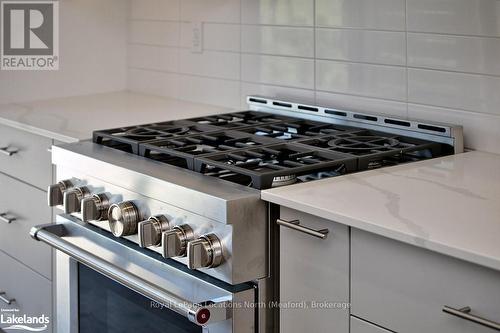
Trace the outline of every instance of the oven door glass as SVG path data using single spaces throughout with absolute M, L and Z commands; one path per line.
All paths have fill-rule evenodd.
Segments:
M 138 333 L 142 332 L 155 333 L 188 333 L 203 332 L 201 327 L 191 322 L 186 318 L 144 297 L 83 265 L 78 264 L 79 286 L 79 333 Z

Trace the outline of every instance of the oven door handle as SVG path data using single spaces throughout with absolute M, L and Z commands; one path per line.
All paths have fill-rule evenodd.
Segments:
M 231 301 L 225 298 L 201 303 L 193 303 L 142 279 L 142 278 L 124 270 L 92 253 L 81 248 L 65 240 L 62 236 L 65 235 L 65 229 L 63 224 L 47 224 L 33 227 L 30 232 L 31 237 L 36 240 L 41 241 L 66 254 L 81 263 L 134 291 L 147 297 L 170 310 L 179 314 L 187 318 L 192 322 L 200 326 L 204 326 L 219 321 L 224 321 L 230 318 L 230 313 L 228 303 Z

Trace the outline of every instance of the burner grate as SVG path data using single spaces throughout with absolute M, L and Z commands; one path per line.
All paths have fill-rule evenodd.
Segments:
M 442 155 L 442 146 L 438 143 L 426 141 L 408 137 L 367 130 L 363 130 L 333 135 L 321 136 L 316 138 L 297 141 L 302 144 L 318 148 L 330 150 L 348 154 L 358 159 L 358 169 L 363 170 L 376 168 L 384 166 L 392 165 L 434 157 Z
M 339 174 L 355 171 L 356 165 L 356 159 L 341 153 L 323 150 L 314 150 L 309 147 L 298 144 L 286 143 L 249 149 L 245 149 L 221 153 L 195 158 L 195 170 L 204 174 L 223 178 L 229 175 L 239 175 L 246 176 L 247 185 L 259 189 L 269 188 L 282 182 L 288 183 L 290 178 L 294 178 L 323 170 L 334 171 Z
M 137 154 L 139 153 L 139 144 L 161 139 L 171 138 L 180 136 L 191 135 L 197 133 L 216 131 L 216 127 L 207 126 L 201 125 L 186 121 L 181 120 L 179 121 L 173 121 L 149 124 L 125 127 L 96 131 L 93 134 L 93 142 L 120 150 Z
M 209 133 L 154 141 L 139 145 L 139 155 L 167 163 L 194 170 L 194 156 L 202 156 L 219 152 L 272 144 L 274 141 L 268 138 L 254 136 L 249 134 L 236 131 L 222 131 Z
M 228 129 L 233 129 L 245 127 L 269 124 L 286 121 L 290 121 L 292 118 L 272 114 L 259 112 L 246 111 L 244 112 L 239 112 L 216 115 L 187 119 L 190 121 L 203 125 L 217 126 L 218 127 Z

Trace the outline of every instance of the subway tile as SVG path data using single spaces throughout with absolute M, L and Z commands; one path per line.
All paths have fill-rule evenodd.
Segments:
M 179 60 L 179 52 L 178 48 L 143 45 L 128 45 L 128 63 L 129 67 L 145 69 L 149 69 L 174 72 L 178 71 L 179 67 L 178 58 Z
M 314 60 L 310 59 L 294 58 L 274 56 L 267 56 L 243 54 L 241 67 L 242 77 L 243 81 L 268 84 L 310 89 L 314 89 Z
M 242 28 L 242 52 L 292 56 L 307 57 L 314 57 L 314 32 L 313 28 L 284 27 L 270 26 L 244 25 Z
M 203 40 L 202 45 L 203 49 L 208 50 L 226 51 L 239 52 L 240 48 L 240 25 L 234 24 L 204 23 L 202 29 Z M 181 25 L 181 39 L 180 43 L 181 47 L 192 48 L 192 23 L 188 22 L 183 22 Z
M 500 130 L 500 117 L 491 115 L 463 111 L 444 108 L 433 107 L 414 104 L 408 104 L 409 117 L 413 119 L 421 119 L 452 124 L 462 125 L 464 132 L 464 143 L 466 148 L 490 152 L 500 154 Z
M 403 101 L 406 99 L 406 69 L 402 67 L 348 63 L 332 61 L 318 60 L 316 66 L 316 89 L 324 91 L 356 95 Z
M 148 94 L 172 98 L 179 98 L 179 74 L 137 69 L 128 69 L 128 89 L 132 91 Z
M 179 20 L 180 6 L 180 0 L 131 0 L 130 8 L 131 12 L 130 16 L 132 19 L 153 20 Z
M 239 109 L 240 105 L 239 95 L 240 93 L 240 82 L 236 81 L 231 81 L 220 79 L 208 78 L 185 75 L 179 75 L 179 98 L 190 101 L 231 108 L 235 109 Z
M 427 32 L 470 35 L 495 36 L 500 36 L 500 1 L 496 0 L 407 0 L 408 31 Z
M 406 61 L 406 41 L 404 32 L 395 32 L 339 29 L 316 29 L 316 57 L 318 58 L 359 62 L 395 65 L 405 65 Z
M 405 0 L 316 0 L 316 25 L 321 26 L 362 28 L 371 29 L 398 30 L 401 31 L 405 29 Z
M 500 77 L 496 77 L 472 74 L 467 74 L 437 71 L 433 70 L 408 69 L 409 97 L 409 101 L 414 103 L 438 106 L 456 109 L 460 109 L 500 115 Z
M 187 74 L 206 76 L 217 78 L 222 78 L 235 80 L 239 80 L 240 76 L 240 56 L 236 53 L 213 51 L 205 51 L 202 53 L 194 53 L 189 49 L 180 49 L 179 53 L 180 63 L 180 72 Z
M 500 75 L 500 39 L 495 38 L 469 37 L 415 33 L 410 33 L 408 36 L 408 66 L 457 71 L 495 75 Z
M 299 102 L 304 103 L 315 104 L 315 94 L 313 90 L 309 90 L 277 86 L 264 85 L 264 84 L 249 83 L 243 82 L 241 88 L 241 108 L 246 109 L 248 106 L 246 102 L 246 97 L 249 95 L 256 95 L 279 99 L 299 101 Z
M 179 23 L 175 22 L 149 21 L 130 21 L 130 32 L 129 41 L 133 43 L 138 43 L 154 45 L 174 46 L 178 46 L 179 42 L 179 32 L 180 28 Z
M 240 0 L 181 0 L 181 20 L 184 21 L 210 22 L 231 23 L 240 23 Z
M 381 114 L 382 115 L 391 115 L 403 119 L 407 119 L 407 104 L 404 102 L 400 102 L 374 98 L 363 97 L 325 92 L 316 92 L 316 104 L 342 110 L 352 111 Z
M 241 0 L 242 12 L 242 23 L 249 24 L 289 25 L 306 26 L 314 26 L 314 0 L 289 0 L 285 1 L 279 0 Z

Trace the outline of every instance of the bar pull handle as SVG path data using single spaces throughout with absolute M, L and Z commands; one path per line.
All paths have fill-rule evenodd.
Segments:
M 17 220 L 17 218 L 13 216 L 6 213 L 0 213 L 0 221 L 1 221 L 8 224 L 12 223 L 12 222 Z
M 9 305 L 13 303 L 14 301 L 15 303 L 15 299 L 13 298 L 10 299 L 6 297 L 6 292 L 2 291 L 0 291 L 0 300 L 4 302 L 5 304 Z
M 495 330 L 500 331 L 500 323 L 492 321 L 488 319 L 475 315 L 470 314 L 471 310 L 469 306 L 458 309 L 445 305 L 442 310 L 444 312 L 458 317 L 467 320 L 487 327 Z
M 5 147 L 1 147 L 0 149 L 0 153 L 7 156 L 11 156 L 19 152 L 19 149 L 12 147 L 7 146 Z
M 294 230 L 304 233 L 308 235 L 322 239 L 326 239 L 329 232 L 329 229 L 324 229 L 316 230 L 300 225 L 300 221 L 298 220 L 288 221 L 280 219 L 277 219 L 277 224 L 288 228 Z

